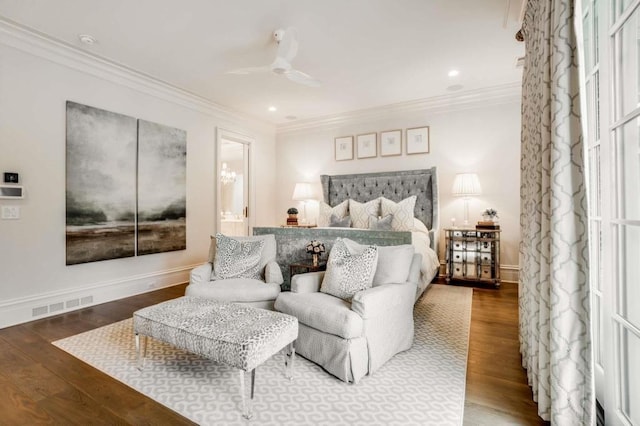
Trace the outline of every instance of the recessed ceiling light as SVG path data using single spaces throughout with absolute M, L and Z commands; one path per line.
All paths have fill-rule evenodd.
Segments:
M 459 75 L 459 71 L 455 69 L 453 69 L 449 71 L 448 74 L 449 77 L 455 77 Z
M 88 34 L 82 34 L 78 35 L 78 37 L 81 42 L 88 45 L 92 45 L 96 43 L 96 39 L 92 36 Z
M 277 108 L 274 106 L 269 106 L 268 109 L 268 111 L 273 112 L 277 111 Z

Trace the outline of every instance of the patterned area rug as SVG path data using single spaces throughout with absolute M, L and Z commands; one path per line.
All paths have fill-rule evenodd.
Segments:
M 296 357 L 294 379 L 291 383 L 284 376 L 284 356 L 281 351 L 256 370 L 256 392 L 253 406 L 254 418 L 247 422 L 241 416 L 241 402 L 238 373 L 235 369 L 214 363 L 150 339 L 144 372 L 137 370 L 131 319 L 126 320 L 54 342 L 56 346 L 201 425 L 402 425 L 461 425 L 463 420 L 467 353 L 471 310 L 472 290 L 468 288 L 432 284 L 415 306 L 416 329 L 414 346 L 409 350 L 397 355 L 371 376 L 366 376 L 356 385 L 347 384 L 334 378 L 317 365 L 301 357 Z

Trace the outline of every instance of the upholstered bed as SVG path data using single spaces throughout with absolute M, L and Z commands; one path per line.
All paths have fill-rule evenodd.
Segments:
M 427 286 L 438 272 L 439 262 L 436 254 L 438 221 L 438 196 L 436 167 L 430 169 L 360 174 L 334 175 L 321 175 L 324 202 L 333 207 L 346 200 L 350 199 L 363 203 L 382 197 L 398 202 L 413 195 L 417 196 L 413 216 L 423 224 L 409 231 L 375 230 L 351 228 L 253 228 L 254 235 L 275 234 L 278 247 L 278 253 L 276 261 L 280 264 L 285 281 L 283 288 L 288 290 L 289 282 L 289 264 L 305 260 L 304 246 L 312 239 L 318 239 L 324 242 L 328 252 L 337 237 L 349 238 L 363 244 L 390 245 L 413 243 L 417 253 L 422 254 L 421 280 L 418 294 L 422 293 Z

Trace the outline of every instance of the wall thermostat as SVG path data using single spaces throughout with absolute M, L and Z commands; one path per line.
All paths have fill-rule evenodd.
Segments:
M 22 186 L 14 185 L 0 185 L 0 199 L 11 199 L 24 198 L 24 190 Z
M 4 183 L 11 183 L 15 184 L 19 183 L 19 175 L 18 173 L 10 172 L 4 172 Z

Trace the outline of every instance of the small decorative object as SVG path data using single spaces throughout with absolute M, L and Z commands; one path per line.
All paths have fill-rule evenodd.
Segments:
M 369 134 L 356 135 L 357 149 L 357 159 L 370 158 L 377 157 L 377 133 L 369 133 Z
M 380 156 L 387 156 L 402 155 L 402 130 L 392 130 L 390 131 L 385 131 L 380 133 Z
M 316 240 L 312 240 L 306 247 L 306 252 L 312 255 L 313 262 L 313 266 L 318 266 L 319 261 L 319 257 L 325 252 L 325 245 L 321 242 Z
M 499 229 L 498 218 L 498 213 L 494 208 L 489 208 L 482 212 L 482 220 L 477 223 L 477 228 Z
M 292 226 L 297 226 L 298 224 L 298 219 L 297 217 L 298 213 L 298 209 L 294 207 L 292 207 L 287 210 L 288 217 L 287 218 L 287 225 Z
M 352 160 L 353 158 L 353 136 L 347 136 L 343 137 L 339 137 L 335 138 L 335 161 Z
M 429 127 L 422 127 L 420 128 L 412 128 L 406 130 L 406 135 L 407 143 L 406 141 L 407 154 L 429 153 Z

